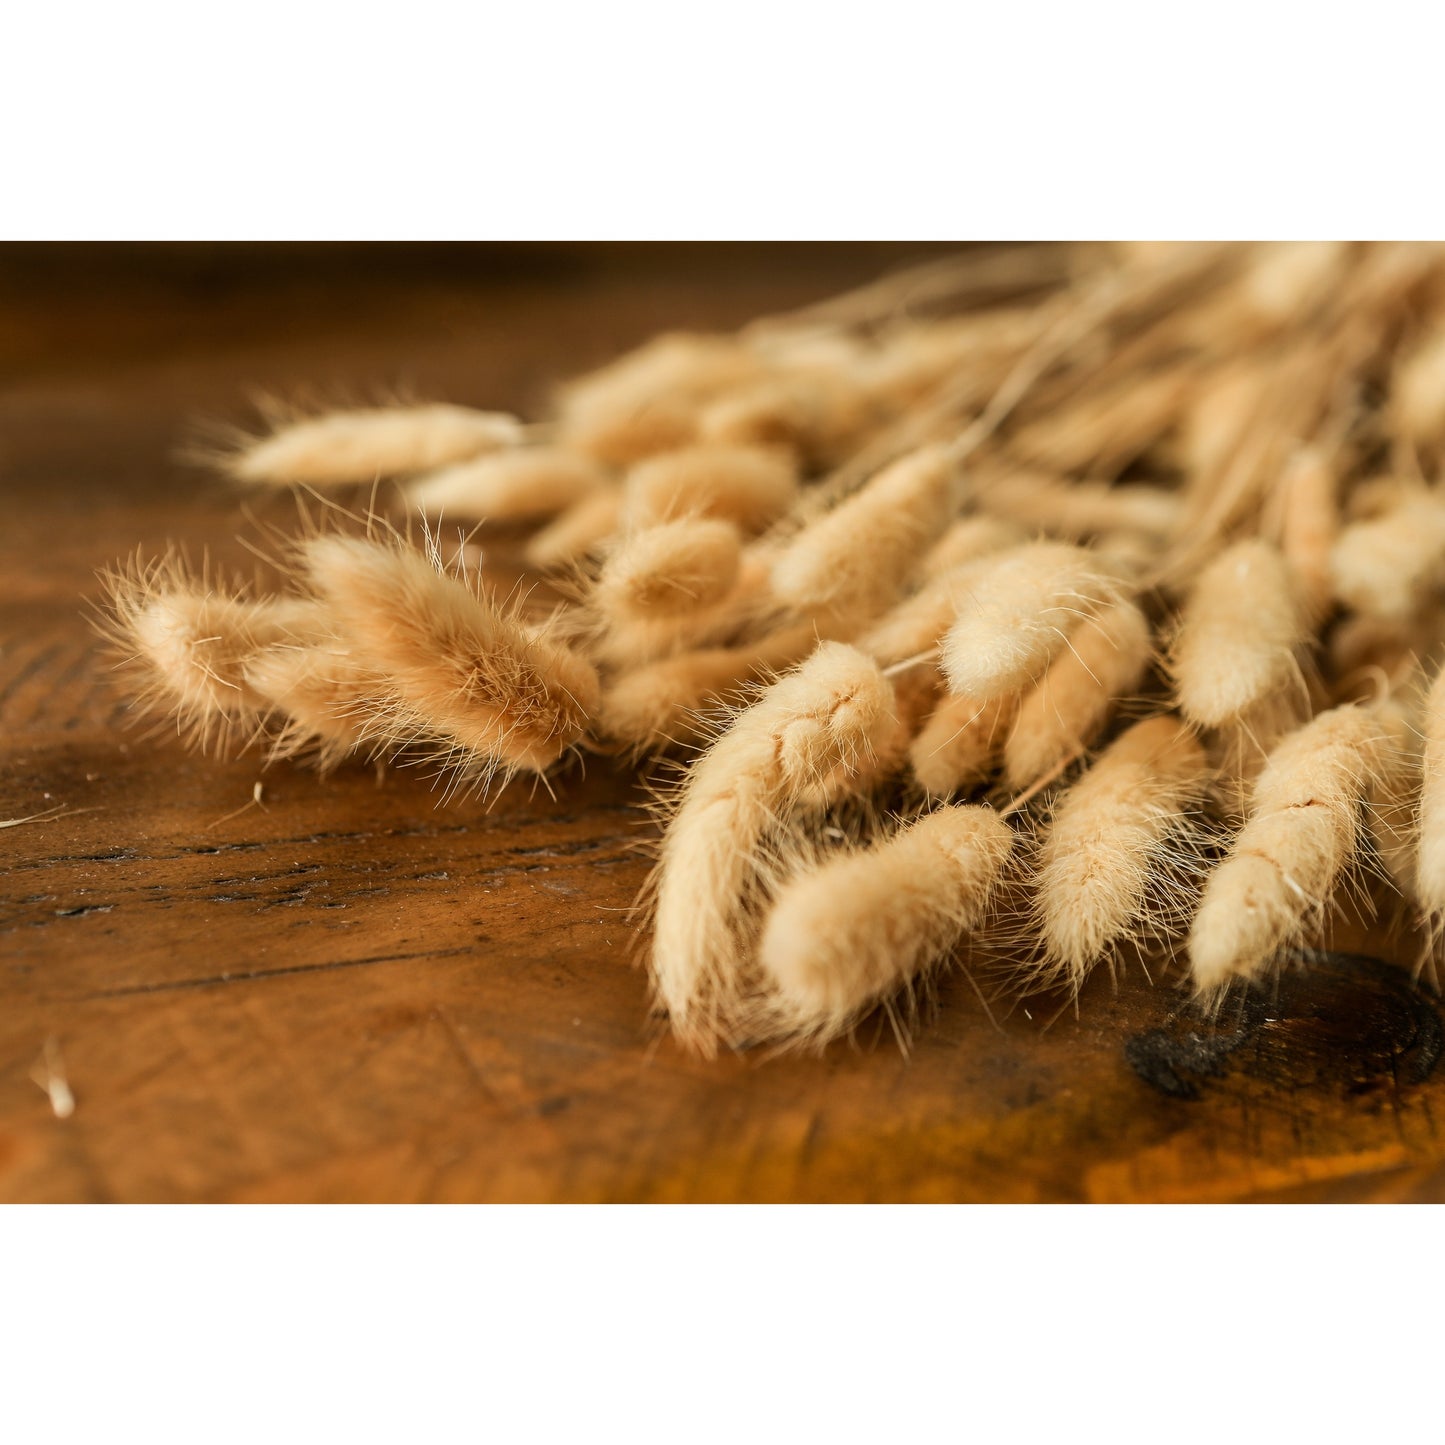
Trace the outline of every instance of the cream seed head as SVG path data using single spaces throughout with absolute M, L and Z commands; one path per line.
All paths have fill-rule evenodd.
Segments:
M 753 898 L 766 881 L 766 861 L 778 830 L 811 802 L 816 785 L 841 769 L 859 772 L 896 734 L 891 690 L 873 661 L 840 643 L 822 643 L 801 666 L 772 684 L 753 705 L 741 712 L 690 769 L 663 839 L 657 875 L 651 971 L 657 995 L 682 1043 L 705 1053 L 742 1038 L 749 985 L 748 919 Z
M 972 515 L 953 522 L 936 542 L 924 553 L 919 565 L 919 574 L 925 580 L 941 575 L 967 562 L 1021 545 L 1030 539 L 1026 531 L 1015 523 L 991 515 Z
M 1328 560 L 1334 596 L 1358 614 L 1384 619 L 1407 620 L 1445 585 L 1445 500 L 1422 490 L 1375 518 L 1353 523 L 1339 535 Z
M 808 368 L 795 371 L 787 370 L 713 400 L 699 417 L 698 434 L 703 441 L 714 444 L 783 449 L 806 469 L 825 468 L 838 463 L 866 432 L 876 416 L 871 396 L 847 372 L 832 368 Z
M 349 756 L 370 749 L 369 723 L 379 714 L 385 715 L 390 702 L 390 688 L 384 676 L 358 661 L 337 637 L 326 640 L 271 645 L 249 657 L 243 670 L 247 686 L 269 705 L 270 758 L 311 758 L 322 773 L 329 772 Z
M 983 702 L 1037 683 L 1052 659 L 1062 651 L 1075 625 L 1118 598 L 1122 588 L 1118 577 L 1086 549 L 1062 543 L 1039 542 L 987 559 L 973 574 L 966 603 L 942 644 L 942 669 L 951 692 Z
M 1015 836 L 990 808 L 962 806 L 940 809 L 869 849 L 844 854 L 784 885 L 767 916 L 758 951 L 766 992 L 767 1032 L 818 1046 L 847 1031 L 871 1007 L 911 987 L 947 961 L 966 932 L 982 921 L 995 886 L 1012 851 Z
M 1020 701 L 1004 750 L 1004 780 L 1011 789 L 1021 791 L 1071 755 L 1092 744 L 1109 719 L 1118 700 L 1135 692 L 1143 681 L 1152 657 L 1152 638 L 1148 619 L 1134 602 L 1122 601 L 1079 623 L 1069 637 L 1068 647 L 1055 658 L 1040 683 Z
M 714 729 L 709 712 L 738 699 L 747 684 L 798 664 L 817 644 L 816 631 L 807 623 L 770 633 L 753 643 L 691 651 L 633 668 L 618 675 L 604 689 L 598 723 L 604 735 L 640 752 L 696 741 Z
M 1189 937 L 1190 967 L 1197 993 L 1213 999 L 1232 983 L 1256 980 L 1290 943 L 1303 939 L 1321 921 L 1338 884 L 1356 858 L 1363 835 L 1364 806 L 1385 736 L 1378 719 L 1363 707 L 1345 706 L 1323 713 L 1275 747 L 1255 783 L 1249 813 L 1225 858 L 1209 876 Z
M 1111 533 L 1123 532 L 1145 535 L 1157 542 L 1172 537 L 1181 525 L 1183 508 L 1179 494 L 1162 488 L 1140 484 L 1111 485 L 1023 471 L 1005 472 L 978 487 L 978 505 L 991 515 L 1029 533 L 1080 542 Z
M 624 538 L 606 558 L 591 598 L 602 616 L 650 616 L 694 611 L 723 599 L 737 582 L 742 559 L 742 540 L 735 525 L 725 521 L 692 518 L 653 525 Z
M 406 487 L 406 500 L 411 509 L 432 518 L 501 523 L 549 518 L 564 512 L 608 484 L 608 472 L 589 457 L 562 448 L 536 446 L 494 452 L 420 476 Z
M 811 615 L 828 627 L 846 628 L 867 622 L 896 601 L 921 552 L 940 535 L 955 511 L 959 482 L 956 465 L 943 447 L 929 447 L 906 456 L 874 475 L 865 486 L 792 538 L 772 565 L 772 589 L 777 602 L 801 617 Z
M 599 683 L 593 665 L 547 632 L 501 610 L 491 598 L 458 576 L 445 573 L 432 558 L 403 544 L 340 536 L 321 536 L 301 545 L 299 556 L 307 579 L 325 605 L 338 632 L 359 662 L 387 677 L 395 701 L 392 714 L 377 725 L 387 747 L 419 747 L 454 764 L 460 774 L 484 786 L 517 770 L 544 772 L 580 741 L 599 700 Z
M 175 554 L 147 563 L 138 558 L 104 575 L 108 604 L 100 629 L 128 677 L 138 711 L 174 721 L 181 737 L 202 751 L 227 751 L 240 733 L 243 742 L 258 729 L 268 701 L 248 683 L 247 665 L 258 652 L 271 645 L 314 635 L 317 624 L 310 605 L 298 598 L 255 597 L 239 586 L 191 572 Z
M 378 478 L 410 475 L 518 444 L 522 436 L 522 424 L 512 415 L 444 404 L 390 407 L 333 412 L 283 425 L 270 435 L 250 442 L 228 459 L 227 471 L 240 482 L 275 485 L 306 484 L 321 486 L 370 483 Z
M 740 638 L 768 610 L 767 565 L 762 558 L 734 552 L 732 584 L 723 591 L 721 569 L 727 558 L 721 552 L 713 557 L 696 557 L 696 570 L 690 573 L 613 575 L 603 578 L 588 601 L 588 611 L 582 623 L 591 655 L 609 667 L 626 669 L 699 648 L 729 645 Z M 717 564 L 720 570 L 709 580 L 704 570 L 704 562 Z M 623 595 L 623 582 L 638 584 L 631 596 Z
M 953 694 L 944 695 L 908 749 L 912 775 L 930 797 L 943 798 L 970 791 L 987 780 L 995 770 L 1018 704 L 1017 694 L 1006 693 L 986 702 Z
M 1374 707 L 1382 733 L 1376 770 L 1370 781 L 1368 826 L 1377 865 L 1397 895 L 1408 902 L 1418 902 L 1418 866 L 1425 739 L 1421 730 L 1421 701 L 1412 685 L 1382 698 Z
M 732 523 L 747 534 L 759 534 L 788 512 L 798 494 L 796 468 L 785 453 L 769 448 L 715 445 L 689 447 L 665 453 L 638 464 L 627 477 L 625 510 L 628 522 L 634 529 L 690 517 L 716 518 Z
M 1248 307 L 1258 321 L 1272 330 L 1305 320 L 1334 296 L 1350 258 L 1347 242 L 1264 242 L 1241 282 Z
M 1296 683 L 1300 674 L 1297 650 L 1309 639 L 1288 567 L 1278 549 L 1259 539 L 1234 544 L 1208 565 L 1198 577 L 1189 595 L 1172 648 L 1171 665 L 1179 707 L 1187 719 L 1200 727 L 1217 727 L 1233 721 L 1264 700 Z
M 674 333 L 663 335 L 605 367 L 572 382 L 563 389 L 558 400 L 557 437 L 563 444 L 613 466 L 629 466 L 647 457 L 688 445 L 697 439 L 700 418 L 708 399 L 751 382 L 763 373 L 763 364 L 753 352 L 732 337 Z
M 1043 832 L 1035 886 L 1035 920 L 1042 945 L 1041 974 L 1046 981 L 1064 983 L 1077 993 L 1090 971 L 1125 941 L 1175 922 L 1172 896 L 1180 885 L 1164 871 L 1181 856 L 1195 858 L 1193 815 L 1207 792 L 1209 771 L 1203 747 L 1180 720 L 1163 715 L 1131 726 L 1060 798 Z
M 1412 445 L 1424 451 L 1436 451 L 1445 440 L 1445 326 L 1437 325 L 1424 334 L 1401 359 L 1394 375 L 1389 406 L 1391 418 L 1399 435 Z

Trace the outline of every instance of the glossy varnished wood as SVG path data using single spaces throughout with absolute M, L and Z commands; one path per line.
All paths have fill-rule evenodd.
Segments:
M 881 1019 L 821 1058 L 688 1058 L 650 1022 L 629 907 L 646 874 L 644 797 L 633 776 L 598 758 L 556 788 L 445 804 L 420 776 L 355 767 L 325 779 L 287 767 L 194 758 L 172 738 L 129 730 L 82 612 L 97 569 L 131 549 L 176 539 L 240 564 L 246 520 L 233 493 L 170 459 L 197 415 L 237 419 L 248 388 L 371 396 L 398 388 L 477 404 L 536 407 L 546 384 L 666 325 L 731 325 L 862 279 L 887 259 L 878 250 L 452 255 L 437 273 L 350 257 L 334 278 L 312 258 L 271 258 L 250 278 L 236 253 L 52 258 L 0 251 L 0 493 L 4 493 L 0 623 L 0 818 L 64 811 L 0 833 L 0 1196 L 8 1200 L 1083 1200 L 1286 1198 L 1438 1198 L 1445 1186 L 1445 1149 L 1435 1131 L 1445 1083 L 1432 1068 L 1432 1004 L 1372 965 L 1292 980 L 1276 1008 L 1238 1022 L 1239 1043 L 1187 1078 L 1158 1063 L 1195 1025 L 1177 1018 L 1179 994 L 1133 973 L 1090 985 L 1077 1018 L 1053 1001 L 991 1022 L 963 977 L 952 975 L 906 1057 Z M 30 1075 L 49 1038 L 57 1040 L 77 1106 L 61 1120 Z M 1388 956 L 1409 954 L 1413 943 L 1368 934 L 1347 940 Z

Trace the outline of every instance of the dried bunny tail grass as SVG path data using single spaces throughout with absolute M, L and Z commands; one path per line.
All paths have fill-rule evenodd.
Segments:
M 731 522 L 747 534 L 759 534 L 788 512 L 798 493 L 796 468 L 784 453 L 768 448 L 717 445 L 689 447 L 657 456 L 637 465 L 627 477 L 625 509 L 628 525 L 642 527 L 692 516 L 717 518 Z
M 1392 431 L 1401 441 L 1418 451 L 1433 455 L 1445 442 L 1445 327 L 1436 322 L 1400 360 L 1395 368 L 1388 407 Z
M 1295 595 L 1306 623 L 1317 628 L 1328 615 L 1333 604 L 1332 553 L 1341 529 L 1338 467 L 1321 448 L 1311 447 L 1295 453 L 1278 487 L 1279 515 L 1276 526 L 1281 551 L 1293 578 Z
M 1141 484 L 1119 485 L 1007 469 L 976 483 L 972 491 L 981 510 L 1031 532 L 1073 541 L 1085 541 L 1107 533 L 1122 532 L 1142 534 L 1158 540 L 1173 537 L 1184 511 L 1179 495 L 1164 488 Z
M 1192 724 L 1209 728 L 1231 723 L 1273 694 L 1301 680 L 1298 651 L 1309 639 L 1287 564 L 1278 549 L 1261 539 L 1239 542 L 1224 551 L 1200 573 L 1188 597 L 1172 647 L 1170 663 L 1180 710 Z
M 636 618 L 691 612 L 710 606 L 725 597 L 737 583 L 742 557 L 742 541 L 737 527 L 730 522 L 703 518 L 687 518 L 648 526 L 623 538 L 607 557 L 588 599 L 605 623 Z
M 838 464 L 882 418 L 868 390 L 844 368 L 831 367 L 782 372 L 721 396 L 709 404 L 699 419 L 699 435 L 703 441 L 733 446 L 782 448 L 794 456 L 805 470 L 820 470 Z
M 1365 833 L 1365 804 L 1387 740 L 1379 719 L 1368 710 L 1350 704 L 1323 713 L 1284 740 L 1270 755 L 1255 784 L 1250 812 L 1224 859 L 1209 876 L 1189 937 L 1189 958 L 1196 993 L 1216 1002 L 1233 982 L 1256 980 L 1289 944 L 1303 939 L 1322 920 L 1336 888 L 1357 856 Z
M 871 660 L 841 643 L 824 643 L 796 670 L 771 685 L 752 706 L 740 713 L 687 773 L 675 811 L 663 837 L 657 874 L 651 971 L 657 995 L 680 1041 L 708 1055 L 719 1043 L 739 1041 L 743 1001 L 749 987 L 748 920 L 766 863 L 771 833 L 814 800 L 819 783 L 841 769 L 858 771 L 877 750 L 891 745 L 896 728 L 889 685 Z
M 505 778 L 519 770 L 543 772 L 580 741 L 598 701 L 599 685 L 592 664 L 538 628 L 526 625 L 460 577 L 446 574 L 436 557 L 397 542 L 324 535 L 301 544 L 300 563 L 357 660 L 388 677 L 396 702 L 390 715 L 376 719 L 375 729 L 387 747 L 424 746 L 458 770 L 458 776 L 484 787 L 499 773 Z
M 1332 298 L 1350 261 L 1350 243 L 1330 241 L 1262 243 L 1241 281 L 1242 299 L 1249 314 L 1264 329 L 1269 331 L 1304 322 Z
M 1118 574 L 1092 552 L 1066 543 L 1038 542 L 984 560 L 972 573 L 966 605 L 942 642 L 942 670 L 951 691 L 982 703 L 1034 683 L 1064 646 L 1075 623 L 1118 600 L 1123 588 Z
M 118 660 L 139 713 L 172 719 L 186 743 L 203 751 L 227 752 L 239 727 L 254 733 L 268 702 L 247 683 L 246 664 L 261 649 L 307 631 L 313 618 L 309 605 L 296 598 L 255 598 L 239 585 L 203 571 L 194 576 L 181 556 L 172 553 L 148 563 L 139 555 L 102 575 L 106 597 L 97 627 Z
M 669 523 L 648 531 L 718 527 L 732 533 L 732 583 L 724 590 L 729 553 L 720 545 L 713 551 L 706 537 L 680 538 L 673 557 L 679 563 L 672 571 L 606 567 L 582 612 L 570 624 L 583 630 L 592 657 L 614 668 L 632 668 L 694 649 L 728 644 L 768 610 L 768 572 L 765 560 L 736 551 L 737 535 L 728 523 Z
M 617 485 L 608 485 L 579 500 L 531 538 L 523 552 L 527 564 L 540 571 L 569 571 L 600 551 L 621 526 L 624 502 L 623 489 Z
M 1004 780 L 1011 789 L 1022 790 L 1055 767 L 1061 760 L 1091 744 L 1107 722 L 1118 699 L 1138 689 L 1152 661 L 1152 638 L 1149 620 L 1135 602 L 1122 601 L 1079 623 L 1069 637 L 1068 648 L 1055 659 L 1039 684 L 1021 701 L 1004 747 Z
M 304 484 L 322 486 L 372 482 L 377 478 L 422 472 L 520 443 L 523 426 L 514 416 L 446 404 L 337 411 L 283 425 L 267 437 L 252 440 L 223 462 L 225 470 L 238 481 L 270 485 Z
M 658 336 L 628 355 L 563 387 L 558 397 L 557 436 L 562 443 L 612 465 L 627 466 L 648 456 L 685 446 L 697 439 L 699 417 L 708 399 L 754 382 L 765 370 L 759 357 L 733 337 L 675 333 Z
M 848 1031 L 870 1008 L 913 986 L 947 960 L 965 934 L 984 919 L 993 890 L 1013 850 L 1014 832 L 990 809 L 975 805 L 940 808 L 875 846 L 838 857 L 787 883 L 780 891 L 763 926 L 758 955 L 766 990 L 756 1028 L 759 1033 L 817 1048 Z
M 923 555 L 918 564 L 918 573 L 926 581 L 982 557 L 1022 545 L 1031 539 L 1023 528 L 996 516 L 976 515 L 962 518 L 952 523 L 943 534 Z
M 1029 982 L 1045 986 L 1065 985 L 1077 994 L 1091 970 L 1130 940 L 1166 935 L 1179 924 L 1180 874 L 1200 871 L 1201 848 L 1196 814 L 1209 788 L 1209 768 L 1203 747 L 1181 720 L 1163 715 L 1134 724 L 1059 798 L 1040 844 L 1033 916 L 1043 950 Z
M 431 517 L 506 522 L 553 517 L 566 511 L 607 484 L 610 474 L 590 457 L 558 447 L 536 446 L 497 452 L 455 464 L 415 479 L 403 491 L 410 509 Z
M 1407 620 L 1445 580 L 1445 502 L 1432 493 L 1419 491 L 1380 516 L 1348 526 L 1340 535 L 1329 557 L 1334 596 L 1358 613 L 1376 618 Z
M 337 637 L 328 640 L 273 645 L 256 652 L 244 665 L 245 684 L 270 706 L 273 735 L 267 755 L 272 759 L 300 759 L 312 761 L 320 772 L 327 774 L 350 756 L 373 750 L 372 720 L 386 713 L 392 697 L 386 677 L 359 661 Z
M 849 630 L 878 615 L 895 601 L 921 553 L 943 531 L 955 509 L 959 483 L 957 468 L 946 447 L 927 447 L 903 457 L 875 475 L 865 486 L 790 539 L 775 559 L 772 569 L 772 589 L 778 603 L 801 617 L 813 615 L 825 630 Z
M 1421 906 L 1435 921 L 1445 916 L 1445 668 L 1435 678 L 1427 693 L 1423 709 L 1423 736 L 1422 780 L 1419 809 L 1419 847 L 1417 867 L 1417 888 Z
M 1425 741 L 1421 732 L 1419 699 L 1413 696 L 1414 689 L 1408 685 L 1396 693 L 1387 694 L 1374 708 L 1384 735 L 1377 772 L 1371 780 L 1368 815 L 1369 832 L 1379 870 L 1399 897 L 1410 902 L 1418 901 L 1419 816 L 1421 807 Z
M 602 734 L 640 753 L 685 744 L 716 731 L 715 719 L 708 714 L 709 705 L 721 705 L 751 682 L 800 663 L 814 648 L 818 639 L 812 624 L 800 624 L 776 631 L 748 644 L 688 652 L 625 671 L 605 686 L 597 723 Z
M 1017 694 L 1003 694 L 983 704 L 969 697 L 947 695 L 942 698 L 908 748 L 909 761 L 914 778 L 930 797 L 943 798 L 970 790 L 987 780 L 995 770 L 1018 704 Z

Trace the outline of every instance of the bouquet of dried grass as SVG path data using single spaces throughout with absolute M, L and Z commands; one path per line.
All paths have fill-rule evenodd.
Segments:
M 380 517 L 307 529 L 289 543 L 289 585 L 263 597 L 165 558 L 110 573 L 109 632 L 135 673 L 137 701 L 176 719 L 199 745 L 262 744 L 272 757 L 434 759 L 454 787 L 488 790 L 518 775 L 562 781 L 569 756 L 589 750 L 677 760 L 649 903 L 654 991 L 680 1039 L 701 1052 L 763 1040 L 821 1045 L 881 1003 L 895 1016 L 968 937 L 994 941 L 1011 985 L 1079 990 L 1093 969 L 1140 950 L 1180 956 L 1206 1005 L 1259 978 L 1341 904 L 1367 905 L 1373 874 L 1430 925 L 1445 913 L 1445 502 L 1432 482 L 1445 448 L 1445 249 L 1423 244 L 1295 244 L 1045 248 L 956 258 L 730 335 L 667 335 L 564 388 L 542 423 L 441 404 L 282 417 L 217 458 L 240 486 L 341 488 L 392 479 L 417 528 Z M 465 546 L 443 552 L 441 523 L 533 525 L 525 553 L 555 600 L 545 611 L 496 596 Z

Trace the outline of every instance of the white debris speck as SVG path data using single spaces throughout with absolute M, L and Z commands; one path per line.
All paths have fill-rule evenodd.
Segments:
M 41 1055 L 31 1070 L 30 1077 L 48 1096 L 54 1115 L 60 1119 L 70 1118 L 75 1108 L 75 1100 L 68 1082 L 58 1040 L 54 1035 L 46 1039 Z

